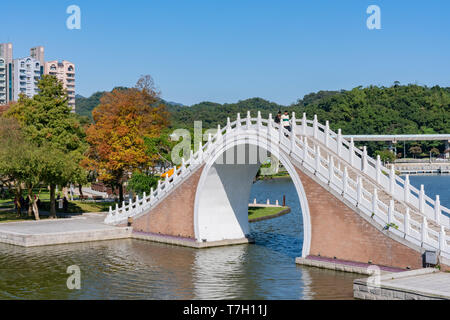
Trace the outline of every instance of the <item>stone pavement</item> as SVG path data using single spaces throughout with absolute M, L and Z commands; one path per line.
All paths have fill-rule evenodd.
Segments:
M 0 242 L 22 246 L 37 246 L 58 244 L 93 241 L 118 239 L 129 238 L 131 235 L 132 227 L 117 227 L 103 224 L 104 214 L 85 214 L 74 218 L 69 218 L 50 220 L 30 221 L 22 222 L 4 223 L 0 224 Z
M 374 300 L 450 300 L 450 273 L 441 272 L 437 269 L 431 268 L 424 269 L 415 270 L 394 274 L 388 274 L 380 276 L 378 281 L 373 277 L 366 279 L 358 279 L 354 281 L 354 297 L 359 299 Z

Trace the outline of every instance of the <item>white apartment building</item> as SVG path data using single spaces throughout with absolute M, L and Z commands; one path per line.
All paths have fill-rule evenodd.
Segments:
M 12 43 L 0 43 L 0 105 L 7 104 L 12 98 L 12 67 L 13 51 L 13 47 Z
M 31 57 L 25 57 L 27 58 L 17 59 L 13 60 L 13 94 L 12 101 L 18 101 L 20 94 L 24 94 L 30 98 L 31 98 L 38 93 L 38 88 L 37 84 L 41 77 L 41 63 L 37 60 Z
M 63 86 L 67 91 L 68 96 L 69 100 L 68 99 L 68 104 L 72 111 L 75 112 L 75 64 L 69 61 L 63 60 L 62 62 L 54 61 L 49 61 L 45 63 L 44 73 L 50 75 L 56 76 L 58 80 L 62 82 Z
M 0 57 L 0 105 L 4 105 L 7 104 L 7 68 L 6 61 L 4 58 Z

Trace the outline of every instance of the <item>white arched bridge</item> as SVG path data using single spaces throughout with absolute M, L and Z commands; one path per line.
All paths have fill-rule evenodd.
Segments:
M 346 140 L 339 129 L 337 133 L 330 130 L 329 123 L 320 124 L 315 116 L 313 120 L 307 120 L 305 113 L 300 120 L 292 113 L 290 131 L 274 122 L 271 115 L 265 120 L 258 111 L 257 117 L 251 117 L 250 112 L 243 120 L 238 113 L 236 122 L 228 120 L 224 129 L 219 126 L 215 135 L 209 135 L 208 140 L 177 169 L 151 193 L 110 210 L 105 220 L 108 224 L 123 225 L 132 220 L 133 231 L 165 237 L 176 237 L 203 244 L 222 244 L 226 241 L 245 242 L 249 234 L 248 215 L 248 203 L 253 180 L 261 164 L 272 154 L 279 159 L 290 175 L 297 191 L 302 212 L 304 234 L 302 256 L 318 255 L 353 261 L 405 268 L 422 268 L 422 254 L 427 250 L 436 251 L 442 269 L 450 265 L 450 248 L 449 244 L 450 210 L 440 205 L 439 195 L 434 200 L 426 195 L 424 188 L 417 189 L 410 184 L 408 176 L 404 179 L 396 175 L 394 167 L 388 169 L 382 165 L 380 158 L 374 159 L 368 156 L 366 148 L 360 150 L 354 146 L 353 139 Z

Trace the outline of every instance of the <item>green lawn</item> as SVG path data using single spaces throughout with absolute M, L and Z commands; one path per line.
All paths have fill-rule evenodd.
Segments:
M 97 202 L 99 203 L 80 201 L 73 201 L 69 203 L 67 212 L 57 208 L 57 214 L 66 213 L 72 214 L 79 213 L 90 213 L 105 212 L 109 210 L 109 206 L 115 206 L 115 203 Z M 23 216 L 26 215 L 25 210 L 22 211 L 22 216 L 18 217 L 14 209 L 14 204 L 7 206 L 3 206 L 0 203 L 0 223 L 11 222 L 17 222 L 30 220 L 34 220 L 34 217 L 27 217 Z M 40 214 L 40 219 L 45 219 L 48 215 L 50 205 L 50 201 L 42 201 L 40 208 L 40 213 L 45 213 L 44 215 Z M 8 208 L 8 210 L 4 209 Z
M 98 202 L 76 201 L 69 201 L 67 213 L 76 213 L 99 212 L 104 212 L 108 211 L 110 206 L 114 207 L 116 203 L 112 202 Z M 45 211 L 50 211 L 50 201 L 42 201 L 41 203 L 40 210 Z M 64 213 L 63 209 L 57 209 L 57 213 Z
M 261 175 L 256 179 L 261 180 L 270 179 L 279 178 L 290 177 L 289 173 L 286 171 L 281 171 L 281 172 L 271 175 Z
M 34 220 L 34 216 L 32 217 L 28 217 L 22 216 L 25 214 L 23 211 L 23 215 L 19 218 L 14 210 L 11 211 L 4 212 L 0 212 L 0 223 L 15 222 L 28 221 L 32 221 Z M 39 217 L 42 219 L 46 219 L 47 217 L 43 216 L 45 217 Z
M 252 220 L 256 218 L 267 217 L 273 216 L 276 215 L 282 211 L 286 209 L 289 209 L 289 207 L 250 207 L 248 208 L 249 216 L 249 220 Z

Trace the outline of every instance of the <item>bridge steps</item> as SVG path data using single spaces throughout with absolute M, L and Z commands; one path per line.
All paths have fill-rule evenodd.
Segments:
M 318 140 L 308 136 L 307 143 L 310 148 L 315 150 L 316 146 L 320 144 L 320 155 L 326 159 L 333 157 L 333 165 L 341 171 L 344 166 L 347 167 L 348 177 L 355 181 L 360 177 L 362 178 L 362 187 L 371 193 L 373 193 L 375 188 L 377 189 L 378 199 L 385 204 L 387 209 L 393 199 L 395 211 L 404 215 L 409 208 L 409 213 L 412 219 L 418 223 L 422 223 L 424 215 L 411 205 L 393 198 L 381 185 L 365 173 L 349 166 L 347 162 L 325 146 Z M 438 233 L 440 230 L 440 226 L 433 221 L 429 221 L 428 226 Z M 323 166 L 328 169 L 329 167 L 328 163 L 324 161 Z M 304 136 L 297 135 L 300 140 Z M 389 212 L 385 211 L 384 212 L 387 216 Z M 414 226 L 412 227 L 417 230 L 418 229 Z

